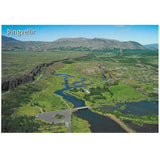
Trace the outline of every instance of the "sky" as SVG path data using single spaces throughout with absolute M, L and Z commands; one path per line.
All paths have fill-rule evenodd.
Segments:
M 145 44 L 158 43 L 158 25 L 2 25 L 2 35 L 15 38 L 16 39 L 24 41 L 53 41 L 62 38 L 75 38 L 79 37 L 90 38 L 96 38 L 115 39 L 121 41 L 136 41 L 142 44 L 143 45 Z M 31 29 L 31 30 L 35 30 L 35 34 L 33 35 L 24 35 L 24 34 L 20 36 L 11 34 L 7 34 L 8 29 L 11 30 L 22 30 L 20 31 Z

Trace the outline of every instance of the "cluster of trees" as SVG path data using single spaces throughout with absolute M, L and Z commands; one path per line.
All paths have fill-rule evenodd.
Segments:
M 115 48 L 111 49 L 107 48 L 103 48 L 105 49 L 100 49 L 102 50 L 98 49 L 99 50 L 96 49 L 91 52 L 94 53 L 104 53 L 108 52 L 115 53 L 120 53 L 121 49 L 120 51 L 120 48 Z
M 34 121 L 35 118 L 31 116 L 23 116 L 15 117 L 13 116 L 15 111 L 18 110 L 19 107 L 23 105 L 21 104 L 28 103 L 31 99 L 31 94 L 34 92 L 40 91 L 32 84 L 27 84 L 18 87 L 15 89 L 11 91 L 11 93 L 4 98 L 2 100 L 2 132 L 34 132 L 38 130 L 39 126 L 39 124 Z
M 152 93 L 148 93 L 148 95 L 149 97 L 153 97 L 158 98 L 158 93 L 150 92 Z
M 2 122 L 2 132 L 26 132 L 24 133 L 29 132 L 34 132 L 38 131 L 39 126 L 40 127 L 39 123 L 35 122 L 35 117 L 31 116 L 28 116 L 24 115 L 26 116 L 21 116 L 12 118 L 11 116 L 7 116 L 3 117 Z
M 115 80 L 117 81 L 113 81 L 110 85 L 108 82 L 105 83 L 101 86 L 100 86 L 89 88 L 90 93 L 86 93 L 83 98 L 86 100 L 94 103 L 96 99 L 103 99 L 107 100 L 106 99 L 105 95 L 104 97 L 102 93 L 104 93 L 108 92 L 111 98 L 113 97 L 113 94 L 109 88 L 111 85 L 114 86 L 119 84 L 119 80 Z M 75 92 L 82 91 L 80 92 L 85 92 L 82 88 L 78 89 L 79 88 L 73 88 L 72 91 Z M 117 100 L 112 99 L 113 103 Z M 93 99 L 93 97 L 91 98 L 92 97 L 90 96 L 94 96 L 94 100 Z
M 95 88 L 93 88 L 93 87 L 89 89 L 90 91 L 90 93 L 89 94 L 85 94 L 84 97 L 84 99 L 88 100 L 86 101 L 90 101 L 94 102 L 94 100 L 90 100 L 92 99 L 90 97 L 94 95 L 95 96 L 94 99 L 106 99 L 106 97 L 102 95 L 102 93 L 109 92 L 109 93 L 111 96 L 112 98 L 113 94 L 111 91 L 110 91 L 108 86 L 109 86 L 107 82 L 103 87 L 98 86 Z
M 126 56 L 135 55 L 139 55 L 143 57 L 145 56 L 143 55 L 148 56 L 158 56 L 158 50 L 152 50 L 148 49 L 144 50 L 135 50 L 123 49 L 123 54 Z
M 112 98 L 113 94 L 109 89 L 108 84 L 109 83 L 105 83 L 107 84 L 102 87 L 98 86 L 95 88 L 90 88 L 90 96 L 95 95 L 102 95 L 102 93 L 107 92 L 109 92 L 111 95 Z

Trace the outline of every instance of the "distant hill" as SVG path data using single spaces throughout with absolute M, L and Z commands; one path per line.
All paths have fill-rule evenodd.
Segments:
M 50 42 L 36 41 L 19 41 L 10 37 L 2 36 L 2 50 L 5 51 L 16 50 L 35 51 L 45 51 L 64 50 L 101 50 L 118 48 L 123 49 L 145 49 L 145 47 L 140 44 L 140 43 L 132 41 L 120 42 L 122 41 L 108 39 L 98 38 L 91 39 L 85 38 L 65 38 L 59 39 L 55 41 Z
M 3 44 L 5 42 L 16 42 L 19 41 L 11 37 L 3 36 L 2 34 L 2 40 Z
M 158 49 L 158 43 L 153 43 L 155 44 L 151 44 L 143 45 L 143 46 L 149 49 Z

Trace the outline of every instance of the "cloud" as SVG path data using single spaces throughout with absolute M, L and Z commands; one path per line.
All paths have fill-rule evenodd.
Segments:
M 129 28 L 125 29 L 122 29 L 118 32 L 128 32 L 129 30 Z
M 118 27 L 120 29 L 119 32 L 127 32 L 131 29 L 124 25 L 115 25 L 115 27 Z M 126 29 L 126 27 L 127 27 L 127 28 Z
M 115 27 L 120 27 L 121 28 L 126 26 L 123 25 L 115 25 Z

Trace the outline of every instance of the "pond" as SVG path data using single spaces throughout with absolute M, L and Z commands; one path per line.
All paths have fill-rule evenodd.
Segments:
M 138 102 L 122 103 L 116 104 L 116 107 L 107 105 L 105 105 L 102 107 L 100 108 L 103 110 L 107 110 L 112 111 L 116 110 L 120 108 L 120 106 L 124 106 L 124 105 L 126 106 L 124 110 L 121 110 L 122 113 L 125 114 L 143 115 L 148 114 L 153 114 L 158 115 L 158 101 L 140 101 L 142 102 Z

